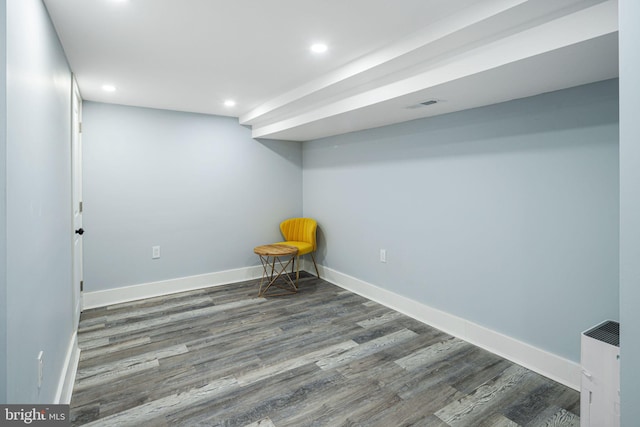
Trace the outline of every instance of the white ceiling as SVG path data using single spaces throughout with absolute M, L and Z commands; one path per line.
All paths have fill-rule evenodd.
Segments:
M 611 78 L 618 77 L 617 0 L 282 0 L 44 0 L 58 33 L 85 100 L 239 117 L 240 124 L 251 126 L 253 137 L 302 141 L 476 107 Z M 321 55 L 311 53 L 308 46 L 319 41 L 327 43 L 330 49 Z M 439 101 L 434 105 L 411 108 L 430 98 Z M 105 84 L 116 85 L 116 92 L 105 92 L 100 88 Z M 238 104 L 231 108 L 222 105 L 225 99 L 234 99 Z

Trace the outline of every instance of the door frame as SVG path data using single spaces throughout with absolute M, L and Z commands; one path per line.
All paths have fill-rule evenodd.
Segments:
M 72 76 L 71 111 L 71 200 L 72 207 L 71 212 L 72 234 L 71 238 L 72 250 L 72 287 L 71 291 L 72 305 L 72 319 L 73 331 L 77 332 L 82 305 L 83 263 L 83 237 L 75 232 L 78 228 L 82 228 L 82 148 L 82 99 L 75 76 Z

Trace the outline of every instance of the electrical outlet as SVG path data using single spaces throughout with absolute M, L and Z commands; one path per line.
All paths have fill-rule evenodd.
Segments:
M 380 249 L 380 262 L 385 263 L 386 263 L 386 249 Z
M 152 249 L 152 259 L 159 259 L 160 257 L 160 246 L 153 246 Z
M 43 351 L 40 351 L 37 357 L 37 381 L 38 389 L 40 389 L 42 385 L 43 379 Z

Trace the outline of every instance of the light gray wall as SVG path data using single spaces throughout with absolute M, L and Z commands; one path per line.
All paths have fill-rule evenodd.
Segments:
M 319 261 L 326 266 L 578 362 L 580 332 L 605 318 L 618 319 L 618 109 L 617 80 L 613 80 L 482 108 L 304 143 L 303 152 L 303 213 L 319 221 Z M 379 263 L 380 248 L 387 249 L 387 263 Z
M 620 0 L 619 6 L 620 18 L 619 26 L 620 40 L 620 192 L 620 300 L 621 322 L 621 393 L 622 427 L 636 427 L 640 418 L 640 371 L 637 366 L 640 359 L 640 166 L 640 81 L 640 29 L 638 25 L 640 18 L 640 3 L 636 0 Z
M 255 246 L 281 239 L 278 226 L 282 219 L 302 214 L 301 177 L 302 151 L 300 143 L 252 140 L 248 129 L 239 125 L 237 119 L 196 114 L 86 102 L 83 107 L 84 193 L 84 266 L 85 291 L 94 291 L 238 268 L 260 264 L 252 250 Z M 161 246 L 161 258 L 153 261 L 151 248 L 156 245 Z
M 7 401 L 13 403 L 48 403 L 54 400 L 68 347 L 73 333 L 72 322 L 71 266 L 70 115 L 71 74 L 64 53 L 41 0 L 7 0 L 7 106 L 7 173 L 6 177 L 7 265 Z M 37 388 L 37 355 L 40 350 L 44 351 L 44 381 L 41 389 Z
M 6 267 L 6 0 L 0 0 L 0 403 L 6 403 L 6 379 L 7 357 L 6 334 L 7 330 Z

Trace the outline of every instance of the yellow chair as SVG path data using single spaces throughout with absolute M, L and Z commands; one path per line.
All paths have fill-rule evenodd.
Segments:
M 315 259 L 313 253 L 317 249 L 316 238 L 317 223 L 314 219 L 308 218 L 291 218 L 283 221 L 280 225 L 280 229 L 285 241 L 276 243 L 284 245 L 294 246 L 298 248 L 298 253 L 296 257 L 297 264 L 296 275 L 296 281 L 299 275 L 299 256 L 309 253 L 312 258 L 318 279 L 320 277 Z

